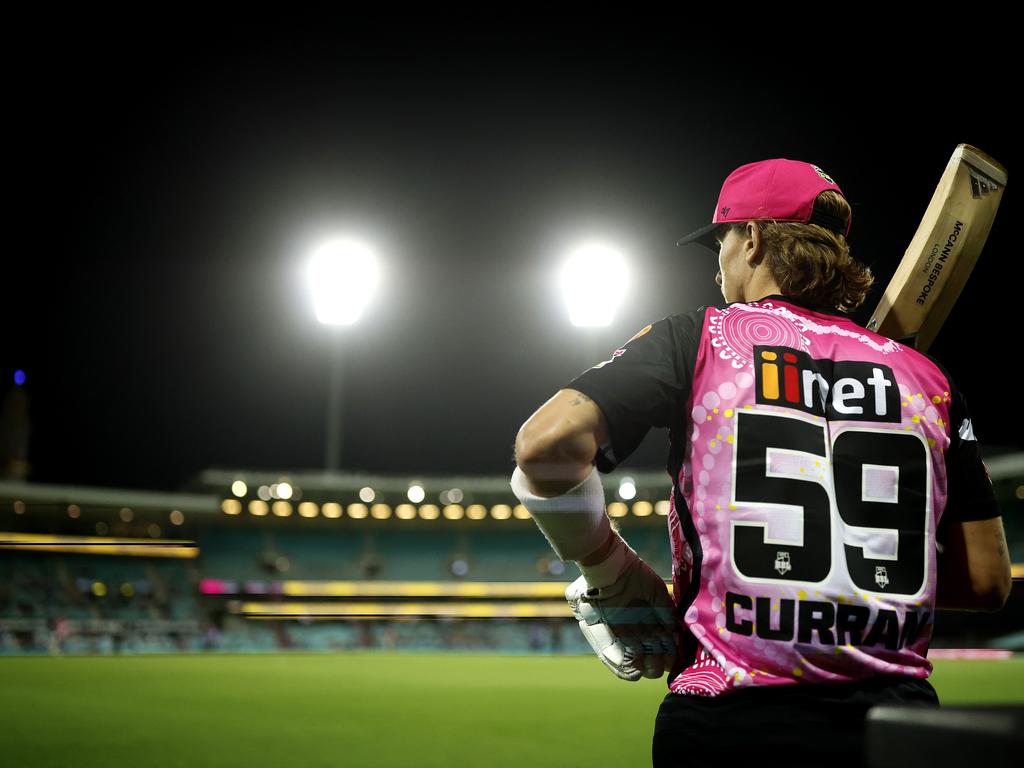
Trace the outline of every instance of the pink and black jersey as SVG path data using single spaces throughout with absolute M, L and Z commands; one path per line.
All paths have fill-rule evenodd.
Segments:
M 986 519 L 1000 515 L 991 483 L 981 461 L 964 400 L 947 373 L 933 358 L 862 328 L 845 316 L 812 310 L 780 295 L 753 302 L 728 304 L 670 316 L 644 328 L 611 356 L 565 385 L 591 396 L 609 422 L 609 441 L 594 457 L 599 471 L 610 472 L 634 450 L 652 426 L 670 430 L 668 467 L 672 488 L 668 525 L 673 561 L 673 591 L 686 645 L 668 679 L 670 691 L 687 694 L 718 695 L 740 687 L 845 682 L 887 674 L 924 678 L 932 672 L 927 653 L 934 617 L 937 542 L 942 540 L 942 520 Z

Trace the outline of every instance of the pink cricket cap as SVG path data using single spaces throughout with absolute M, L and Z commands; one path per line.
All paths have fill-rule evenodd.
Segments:
M 832 178 L 819 167 L 808 162 L 777 158 L 742 165 L 728 175 L 722 186 L 712 223 L 680 239 L 676 245 L 683 245 L 695 242 L 716 251 L 713 234 L 720 225 L 761 219 L 816 224 L 848 237 L 853 218 L 844 226 L 840 218 L 814 211 L 814 201 L 822 191 L 833 190 L 842 195 L 842 191 Z

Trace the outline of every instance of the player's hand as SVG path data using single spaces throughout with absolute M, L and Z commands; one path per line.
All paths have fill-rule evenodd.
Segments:
M 566 588 L 565 596 L 584 635 L 602 663 L 621 679 L 635 681 L 641 677 L 658 678 L 671 669 L 676 657 L 678 637 L 674 604 L 663 580 L 624 542 L 619 539 L 621 549 L 615 556 L 620 558 L 621 569 L 611 583 L 601 584 L 606 580 L 592 577 L 596 584 L 589 583 L 586 572 Z

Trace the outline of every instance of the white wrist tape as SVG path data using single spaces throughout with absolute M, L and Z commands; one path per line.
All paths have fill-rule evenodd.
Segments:
M 586 566 L 577 563 L 589 587 L 593 589 L 602 589 L 615 583 L 632 560 L 636 560 L 638 556 L 626 543 L 620 536 L 615 534 L 613 547 L 605 559 L 598 563 Z
M 559 558 L 563 560 L 578 560 L 597 550 L 605 541 L 610 530 L 610 524 L 605 513 L 604 489 L 596 467 L 592 468 L 591 473 L 577 485 L 562 494 L 551 497 L 541 497 L 530 492 L 526 475 L 517 465 L 510 480 L 512 490 L 521 503 L 525 506 Z

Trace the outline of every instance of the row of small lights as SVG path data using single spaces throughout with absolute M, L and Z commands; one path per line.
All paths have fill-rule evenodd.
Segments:
M 259 486 L 256 491 L 257 501 L 266 504 L 276 499 L 274 506 L 278 506 L 278 502 L 286 502 L 300 499 L 302 494 L 300 489 L 285 481 L 273 484 Z M 442 491 L 439 495 L 439 499 L 444 508 L 457 507 L 463 501 L 464 495 L 461 489 L 453 488 Z M 634 479 L 626 477 L 621 480 L 617 492 L 618 497 L 627 502 L 636 497 L 637 491 Z M 420 504 L 426 499 L 426 491 L 420 483 L 411 483 L 406 492 L 409 503 Z M 236 480 L 231 485 L 232 494 L 239 499 L 243 499 L 249 492 L 248 485 L 242 480 Z M 366 486 L 359 490 L 359 500 L 365 504 L 370 504 L 376 500 L 376 493 L 373 488 Z M 529 514 L 516 514 L 514 510 L 510 516 L 528 518 Z M 651 513 L 633 512 L 639 516 Z M 303 515 L 315 518 L 315 513 Z M 486 514 L 475 518 L 471 519 L 482 519 Z M 257 504 L 256 509 L 264 509 Z M 624 516 L 627 512 L 622 512 L 619 516 Z M 253 502 L 249 504 L 251 512 Z M 237 514 L 237 512 L 228 512 L 228 514 Z M 258 516 L 261 512 L 252 512 Z M 279 515 L 287 516 L 290 512 Z M 471 505 L 471 509 L 479 505 Z M 425 505 L 430 508 L 435 505 Z M 284 510 L 284 506 L 278 507 Z
M 168 515 L 168 519 L 172 525 L 179 526 L 183 525 L 185 521 L 184 513 L 179 510 L 172 510 Z M 130 508 L 124 507 L 119 510 L 119 517 L 122 522 L 129 523 L 134 520 L 134 511 Z M 69 504 L 66 510 L 69 518 L 73 519 L 77 519 L 81 517 L 82 511 L 79 505 L 75 504 Z M 13 503 L 13 509 L 16 515 L 24 515 L 27 511 L 27 507 L 23 500 L 15 500 Z M 98 523 L 97 526 L 105 526 L 105 523 Z
M 301 489 L 286 481 L 260 486 L 255 491 L 258 500 L 268 503 L 275 499 L 283 501 L 296 500 L 300 499 L 302 495 Z M 440 495 L 441 504 L 457 504 L 463 500 L 464 494 L 460 489 L 454 488 L 443 491 Z M 426 497 L 426 493 L 422 485 L 413 482 L 407 490 L 407 497 L 410 502 L 417 504 L 423 501 Z M 242 480 L 237 480 L 232 483 L 231 490 L 233 495 L 241 500 L 249 493 L 249 486 Z M 376 492 L 368 486 L 359 490 L 359 497 L 362 502 L 369 504 L 376 500 Z
M 403 520 L 410 520 L 417 517 L 427 520 L 435 520 L 442 516 L 449 520 L 469 519 L 478 521 L 488 517 L 488 508 L 479 504 L 464 507 L 458 504 L 447 504 L 443 508 L 432 504 L 419 505 L 401 504 L 394 508 L 387 504 L 379 503 L 369 506 L 363 503 L 353 503 L 344 508 L 344 515 L 352 519 L 388 519 L 393 516 Z M 611 518 L 623 518 L 632 512 L 635 517 L 647 517 L 653 514 L 668 515 L 669 501 L 663 500 L 653 504 L 647 501 L 638 501 L 631 506 L 621 502 L 613 502 L 606 507 Z M 295 509 L 290 502 L 279 500 L 271 505 L 264 501 L 257 499 L 248 501 L 248 511 L 251 516 L 263 517 L 272 514 L 278 517 L 290 517 Z M 298 504 L 298 515 L 305 518 L 314 518 L 320 515 L 326 518 L 335 519 L 343 517 L 343 506 L 337 503 L 326 503 L 321 506 L 309 501 Z M 491 506 L 489 516 L 495 520 L 530 519 L 529 511 L 522 505 L 511 506 L 503 504 Z M 242 502 L 236 499 L 225 499 L 220 506 L 225 515 L 239 516 L 243 510 Z

